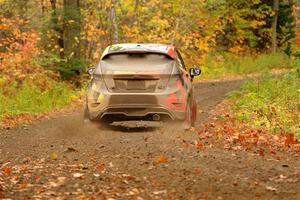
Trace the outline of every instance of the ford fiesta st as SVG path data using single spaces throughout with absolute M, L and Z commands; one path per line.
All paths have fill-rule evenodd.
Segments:
M 192 127 L 196 119 L 197 107 L 192 82 L 194 76 L 199 76 L 202 70 L 195 68 L 187 69 L 179 51 L 174 46 L 158 44 L 116 44 L 106 48 L 97 67 L 89 70 L 91 77 L 91 81 L 89 85 L 84 112 L 85 120 L 100 121 L 105 119 L 118 120 L 151 120 L 158 121 L 164 119 L 179 120 L 183 121 L 184 130 Z

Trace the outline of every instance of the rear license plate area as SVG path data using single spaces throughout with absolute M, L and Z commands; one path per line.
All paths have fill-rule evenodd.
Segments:
M 127 83 L 127 89 L 130 90 L 144 90 L 146 89 L 146 85 L 144 80 L 128 80 Z

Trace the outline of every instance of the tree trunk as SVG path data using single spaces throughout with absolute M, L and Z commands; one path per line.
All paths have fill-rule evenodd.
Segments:
M 135 0 L 135 3 L 134 12 L 137 13 L 139 5 L 139 0 Z
M 54 10 L 56 9 L 56 0 L 50 0 L 50 3 L 53 11 Z
M 138 14 L 139 2 L 140 4 L 139 0 L 135 0 L 134 13 L 135 18 L 134 16 L 135 19 L 133 20 L 137 21 L 138 19 L 137 20 L 138 16 Z
M 117 0 L 113 0 L 112 8 L 111 9 L 112 23 L 113 33 L 113 37 L 114 43 L 119 43 L 118 25 L 117 20 L 116 10 Z
M 179 16 L 180 17 L 176 18 L 175 26 L 173 36 L 171 43 L 172 45 L 176 45 L 176 36 L 179 30 L 181 19 L 182 21 L 183 13 L 184 13 L 185 5 L 183 5 L 180 11 Z
M 57 42 L 61 50 L 63 47 L 63 32 L 62 28 L 58 23 L 57 6 L 57 0 L 50 0 L 51 7 L 52 11 L 51 16 L 52 28 L 56 33 L 58 37 L 56 38 L 57 40 Z M 62 59 L 64 55 L 63 52 L 60 52 L 60 56 Z
M 80 46 L 81 42 L 80 38 L 81 24 L 80 1 L 81 0 L 64 0 L 64 13 L 63 38 L 64 54 L 65 58 L 70 59 L 79 59 L 80 57 Z
M 45 14 L 45 4 L 44 0 L 41 0 L 40 2 L 41 4 L 42 14 L 43 18 Z
M 277 49 L 277 25 L 278 21 L 279 7 L 279 0 L 274 0 L 273 3 L 273 8 L 274 14 L 272 26 L 272 53 L 276 53 Z

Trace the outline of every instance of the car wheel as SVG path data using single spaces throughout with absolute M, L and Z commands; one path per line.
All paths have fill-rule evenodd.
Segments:
M 185 120 L 184 121 L 183 126 L 184 130 L 189 130 L 192 126 L 192 109 L 190 104 L 188 100 L 188 102 L 186 108 Z
M 86 104 L 84 108 L 83 119 L 84 123 L 90 123 L 91 122 L 89 112 L 87 105 Z
M 101 127 L 102 128 L 107 128 L 110 123 L 113 123 L 107 119 L 108 120 L 93 120 L 91 119 L 87 105 L 86 104 L 84 108 L 83 119 L 83 123 L 86 125 L 92 125 L 99 128 Z

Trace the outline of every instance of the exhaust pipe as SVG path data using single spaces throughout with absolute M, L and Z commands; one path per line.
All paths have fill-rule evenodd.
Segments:
M 158 114 L 154 114 L 152 117 L 153 120 L 155 121 L 159 121 L 160 119 L 160 115 Z

